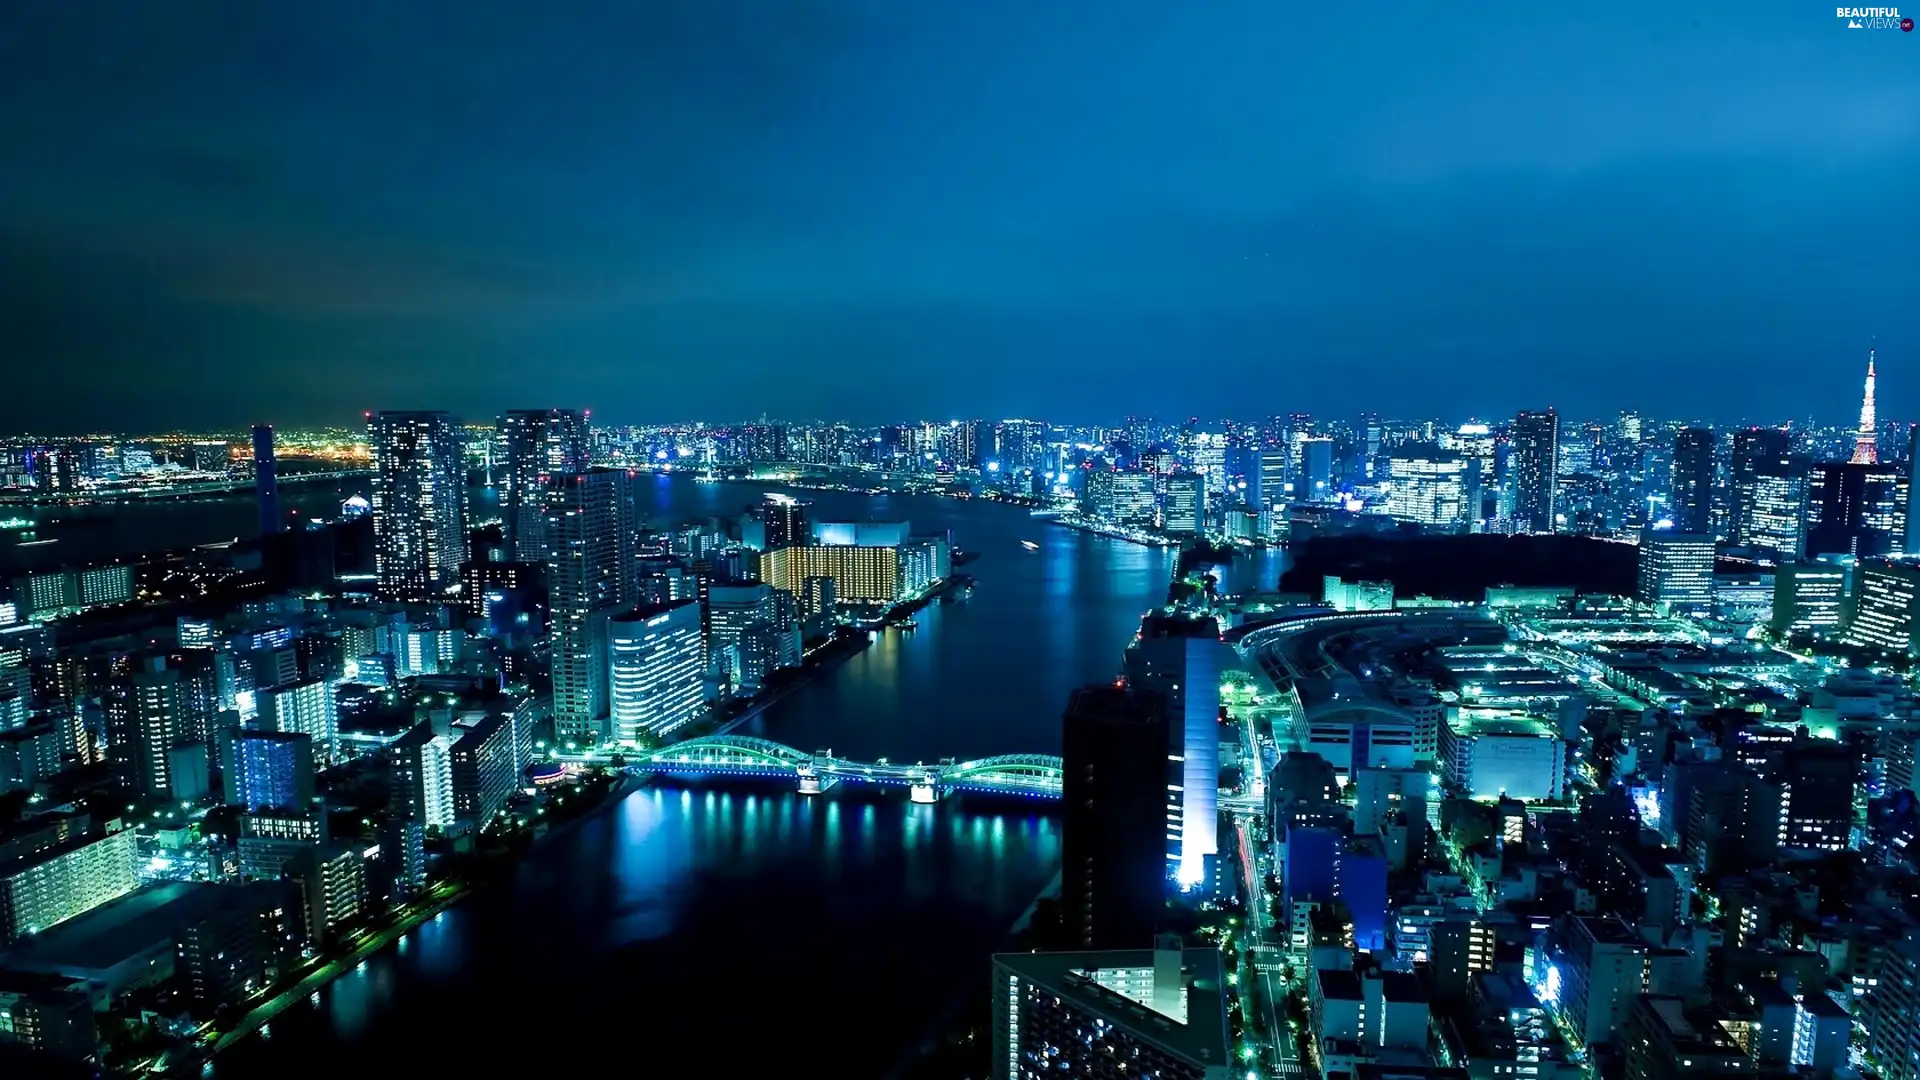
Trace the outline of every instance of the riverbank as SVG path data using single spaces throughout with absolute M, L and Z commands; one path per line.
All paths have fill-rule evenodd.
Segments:
M 487 857 L 481 867 L 484 871 L 459 880 L 444 880 L 434 886 L 426 898 L 407 908 L 402 916 L 386 927 L 356 934 L 346 955 L 322 962 L 290 986 L 249 1011 L 236 1026 L 203 1043 L 197 1051 L 164 1066 L 164 1076 L 196 1075 L 214 1056 L 266 1028 L 273 1018 L 333 981 L 353 971 L 374 954 L 395 945 L 398 941 L 514 868 L 527 857 L 576 830 L 645 786 L 639 778 L 623 775 L 616 779 L 593 805 L 576 811 L 559 825 L 532 837 L 523 847 Z
M 1151 548 L 1163 548 L 1178 547 L 1182 541 L 1162 535 L 1128 527 L 1098 522 L 1076 515 L 1049 515 L 1040 519 L 1067 528 L 1125 541 Z
M 872 637 L 865 632 L 847 631 L 835 635 L 832 640 L 805 655 L 799 668 L 787 670 L 793 674 L 772 689 L 754 697 L 741 712 L 723 718 L 713 725 L 697 725 L 673 741 L 727 734 L 760 716 L 777 703 L 809 683 L 830 673 L 872 644 Z

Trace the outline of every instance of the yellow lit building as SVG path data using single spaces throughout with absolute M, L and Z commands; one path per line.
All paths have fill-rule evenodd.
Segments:
M 804 593 L 806 578 L 826 577 L 833 579 L 836 599 L 845 603 L 891 604 L 898 602 L 902 594 L 900 550 L 894 547 L 831 545 L 788 547 L 764 552 L 759 555 L 759 579 L 771 586 L 798 596 Z

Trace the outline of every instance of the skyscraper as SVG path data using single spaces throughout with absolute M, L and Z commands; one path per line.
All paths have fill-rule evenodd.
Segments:
M 1808 480 L 1805 553 L 1810 556 L 1826 554 L 1850 554 L 1860 558 L 1900 553 L 1904 550 L 1908 480 L 1896 467 L 1876 464 L 1830 462 L 1814 465 Z
M 1683 430 L 1676 436 L 1671 475 L 1672 508 L 1675 531 L 1683 533 L 1709 535 L 1713 533 L 1713 497 L 1715 474 L 1715 437 L 1711 429 L 1690 427 Z
M 1755 500 L 1756 477 L 1770 468 L 1776 476 L 1791 456 L 1791 441 L 1787 432 L 1781 429 L 1760 427 L 1736 430 L 1733 434 L 1729 465 L 1728 538 L 1736 546 L 1756 546 L 1751 515 Z M 1798 463 L 1804 489 L 1805 462 Z
M 122 783 L 131 791 L 148 798 L 167 800 L 172 799 L 172 764 L 167 751 L 182 740 L 186 723 L 184 695 L 179 673 L 165 666 L 164 657 L 144 657 L 137 669 L 112 684 L 105 699 L 109 757 Z
M 762 512 L 765 531 L 765 550 L 771 550 L 784 547 L 811 544 L 813 540 L 809 512 L 812 505 L 784 495 L 768 494 Z
M 1514 520 L 1522 532 L 1549 533 L 1555 531 L 1555 509 L 1558 480 L 1558 441 L 1559 429 L 1557 413 L 1551 408 L 1542 412 L 1530 411 L 1521 412 L 1512 423 L 1510 437 L 1511 472 L 1514 478 Z
M 548 580 L 555 735 L 561 742 L 590 745 L 606 740 L 607 695 L 606 620 L 625 605 L 628 577 L 637 577 L 637 568 L 622 567 L 622 503 L 627 475 L 624 471 L 599 470 L 590 472 L 550 476 L 544 489 L 544 530 L 549 542 Z
M 1219 626 L 1211 617 L 1154 615 L 1144 618 L 1138 639 L 1126 650 L 1126 685 L 1160 696 L 1168 718 L 1170 774 L 1167 779 L 1168 856 L 1178 882 L 1187 887 L 1207 880 L 1210 859 L 1217 854 L 1218 734 L 1220 648 Z
M 458 571 L 465 552 L 465 475 L 457 423 L 449 413 L 434 411 L 382 411 L 369 417 L 369 437 L 375 464 L 372 498 L 378 592 L 383 598 L 407 601 L 437 601 L 458 589 Z
M 278 504 L 274 430 L 271 425 L 259 424 L 252 427 L 252 438 L 255 473 L 255 484 L 260 534 L 264 536 L 282 531 L 284 526 L 279 514 Z
M 546 559 L 543 495 L 549 477 L 580 473 L 588 468 L 589 450 L 587 414 L 581 410 L 557 409 L 509 410 L 498 419 L 497 430 L 501 470 L 497 477 L 502 513 L 505 556 L 507 561 L 541 562 Z
M 699 717 L 704 710 L 703 649 L 699 603 L 690 598 L 642 607 L 609 621 L 609 658 L 610 714 L 613 739 L 624 744 L 637 744 L 643 737 L 663 737 Z
M 1106 685 L 1075 690 L 1063 716 L 1063 920 L 1074 948 L 1138 948 L 1151 941 L 1164 907 L 1167 882 L 1165 789 L 1168 781 L 1168 720 L 1162 702 L 1144 693 Z

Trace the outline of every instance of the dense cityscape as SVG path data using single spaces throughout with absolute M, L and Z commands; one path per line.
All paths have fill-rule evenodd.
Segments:
M 643 428 L 596 425 L 582 409 L 518 410 L 475 425 L 443 412 L 370 412 L 358 429 L 213 436 L 15 438 L 0 457 L 8 574 L 0 615 L 0 1038 L 11 1074 L 199 1074 L 269 1038 L 273 1021 L 509 881 L 553 843 L 660 791 L 761 792 L 856 808 L 1058 816 L 1058 856 L 992 945 L 884 1053 L 907 1076 L 1500 1076 L 1919 1075 L 1914 656 L 1920 655 L 1920 513 L 1908 513 L 1917 426 L 1881 421 L 1871 354 L 1856 422 L 1712 427 L 1627 414 L 1589 423 L 1546 409 L 1464 421 L 1310 417 L 1072 426 L 1023 419 L 855 426 L 770 421 Z M 1161 591 L 1131 637 L 1089 644 L 1112 671 L 1019 720 L 1030 742 L 988 749 L 949 729 L 953 753 L 914 760 L 788 745 L 780 704 L 831 683 L 868 651 L 911 647 L 999 587 L 995 573 L 1063 544 L 1136 551 Z M 205 532 L 224 506 L 248 519 L 238 535 L 167 540 L 114 524 L 182 504 Z M 1030 523 L 1016 543 L 1004 531 L 915 525 L 947 507 Z M 731 511 L 704 517 L 657 514 L 675 484 Z

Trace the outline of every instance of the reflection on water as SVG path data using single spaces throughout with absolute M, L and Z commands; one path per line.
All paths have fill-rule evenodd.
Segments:
M 275 1019 L 273 1039 L 245 1041 L 216 1062 L 215 1076 L 228 1079 L 279 1075 L 322 1057 L 332 1070 L 381 1069 L 428 1038 L 456 1064 L 473 1060 L 500 1071 L 541 1066 L 544 1041 L 575 1030 L 618 1032 L 626 1039 L 697 1040 L 710 1047 L 735 1046 L 744 1023 L 765 1046 L 792 1040 L 833 1047 L 844 1076 L 875 1075 L 893 1062 L 968 982 L 982 975 L 985 955 L 1058 867 L 1058 823 L 1030 806 L 959 800 L 924 807 L 881 792 L 852 790 L 812 798 L 772 786 L 721 789 L 648 788 L 535 855 L 508 886 L 480 893 Z M 525 1011 L 515 1025 L 531 1042 L 482 1040 L 473 1025 L 503 1012 Z M 570 1053 L 609 1062 L 606 1046 L 587 1042 Z M 538 1015 L 558 1003 L 565 1002 L 565 1018 Z

